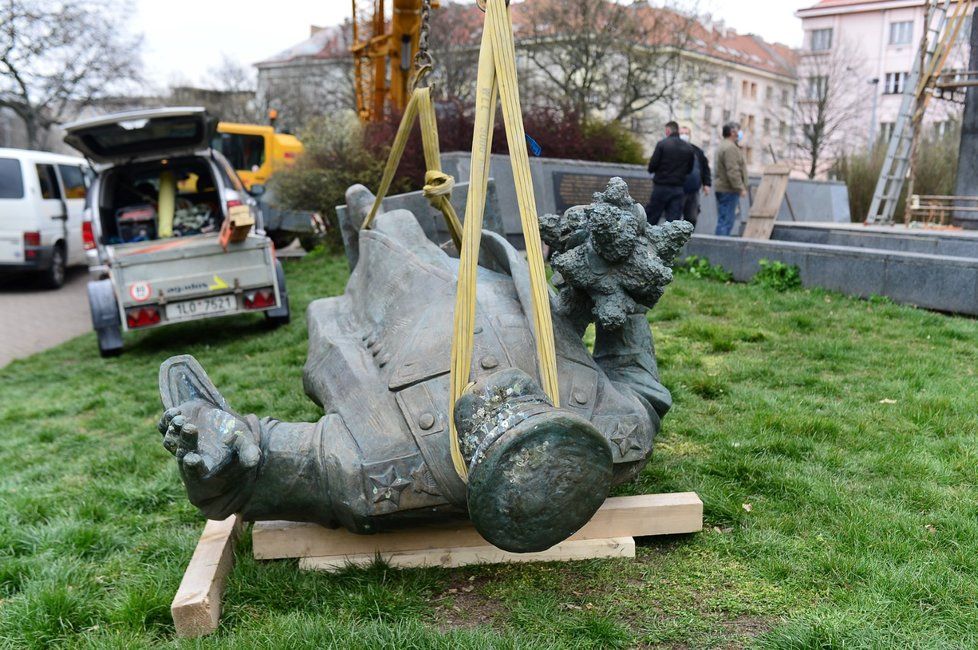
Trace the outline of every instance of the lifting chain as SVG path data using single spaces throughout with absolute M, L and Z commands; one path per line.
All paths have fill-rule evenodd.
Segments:
M 418 51 L 414 59 L 414 70 L 411 85 L 412 90 L 422 87 L 424 79 L 432 72 L 434 64 L 434 60 L 430 52 L 430 32 L 431 10 L 431 0 L 422 0 L 421 17 L 421 25 L 420 29 Z

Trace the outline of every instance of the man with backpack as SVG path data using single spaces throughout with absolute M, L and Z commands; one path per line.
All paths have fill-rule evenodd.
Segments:
M 695 225 L 701 210 L 700 190 L 705 197 L 710 193 L 712 185 L 712 177 L 710 165 L 706 155 L 701 148 L 691 143 L 691 130 L 683 125 L 680 129 L 680 138 L 690 146 L 694 153 L 694 164 L 692 172 L 687 176 L 683 187 L 685 195 L 682 218 Z

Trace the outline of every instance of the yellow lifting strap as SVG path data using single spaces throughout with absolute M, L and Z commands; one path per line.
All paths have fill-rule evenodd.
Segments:
M 542 386 L 555 406 L 559 406 L 559 397 L 555 347 L 547 281 L 518 88 L 515 47 L 511 20 L 505 0 L 487 0 L 487 16 L 480 53 L 470 180 L 462 240 L 453 336 L 449 419 L 452 461 L 459 476 L 466 482 L 468 473 L 455 428 L 453 416 L 456 402 L 470 383 L 477 296 L 476 286 L 478 262 L 488 183 L 491 148 L 497 99 L 501 100 L 529 267 L 537 357 Z
M 424 194 L 435 208 L 441 211 L 445 219 L 449 232 L 456 246 L 461 248 L 462 226 L 451 202 L 451 192 L 455 183 L 454 178 L 441 171 L 440 148 L 436 117 L 429 87 L 415 89 L 403 116 L 382 177 L 381 183 L 371 210 L 361 227 L 365 229 L 370 228 L 389 190 L 415 123 L 420 115 L 423 148 L 427 171 L 425 179 Z

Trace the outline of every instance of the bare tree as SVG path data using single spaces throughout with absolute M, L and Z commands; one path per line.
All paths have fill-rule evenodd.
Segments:
M 353 64 L 352 60 L 332 60 L 325 62 L 312 61 L 299 63 L 287 68 L 274 68 L 259 72 L 258 104 L 266 113 L 268 109 L 278 110 L 278 125 L 282 130 L 293 132 L 303 129 L 312 119 L 356 110 L 354 89 Z
M 64 120 L 69 114 L 90 105 L 99 99 L 124 90 L 128 83 L 139 79 L 141 37 L 126 37 L 122 26 L 132 7 L 126 3 L 113 3 L 108 0 L 90 0 L 68 3 L 51 0 L 5 0 L 0 7 L 0 107 L 10 108 L 24 123 L 29 147 L 43 147 L 48 129 Z
M 806 52 L 799 67 L 800 87 L 796 101 L 790 106 L 779 109 L 790 118 L 795 127 L 792 144 L 796 158 L 804 167 L 804 172 L 813 179 L 828 170 L 837 154 L 842 155 L 860 141 L 862 132 L 855 120 L 865 115 L 869 93 L 864 92 L 867 75 L 856 67 L 862 59 L 852 45 L 842 42 L 824 51 Z
M 440 9 L 432 12 L 431 17 L 430 48 L 435 61 L 431 79 L 434 95 L 438 101 L 452 101 L 464 106 L 475 105 L 475 90 L 483 22 L 483 14 L 473 11 L 472 5 L 453 2 L 443 2 Z
M 280 60 L 272 60 L 259 64 L 257 90 L 258 106 L 264 110 L 275 109 L 279 114 L 278 126 L 287 131 L 298 131 L 313 119 L 337 113 L 356 110 L 353 60 L 349 50 L 352 44 L 352 22 L 346 21 L 342 25 L 322 30 L 323 50 L 318 56 L 301 56 Z
M 685 87 L 696 83 L 702 69 L 691 64 L 685 54 L 695 49 L 691 42 L 700 26 L 691 7 L 681 12 L 675 7 L 661 8 L 651 6 L 646 0 L 629 4 L 602 0 L 551 0 L 520 5 L 525 15 L 520 21 L 519 46 L 528 59 L 531 79 L 527 83 L 533 95 L 586 118 L 595 114 L 619 121 L 638 115 L 655 105 L 673 103 L 683 92 Z
M 267 109 L 259 100 L 256 93 L 257 84 L 256 75 L 252 69 L 225 55 L 219 65 L 209 70 L 202 89 L 195 89 L 178 86 L 171 88 L 171 101 L 176 104 L 185 103 L 185 98 L 192 103 L 202 103 L 213 113 L 219 116 L 223 121 L 243 123 L 263 123 L 267 118 Z

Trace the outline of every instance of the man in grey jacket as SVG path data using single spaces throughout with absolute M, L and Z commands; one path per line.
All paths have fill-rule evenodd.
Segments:
M 741 197 L 747 196 L 749 184 L 746 160 L 738 142 L 742 141 L 743 134 L 738 123 L 730 123 L 723 126 L 723 138 L 716 155 L 714 182 L 718 212 L 718 220 L 715 234 L 719 236 L 729 236 L 736 220 L 736 213 Z

